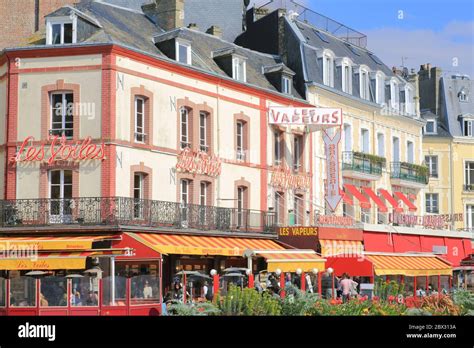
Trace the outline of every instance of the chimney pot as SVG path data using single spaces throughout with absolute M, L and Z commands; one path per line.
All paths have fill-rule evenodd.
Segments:
M 217 37 L 222 38 L 222 31 L 220 27 L 215 25 L 214 25 L 207 29 L 206 33 L 210 34 Z
M 198 25 L 195 23 L 190 23 L 188 26 L 188 28 L 194 30 L 198 30 Z

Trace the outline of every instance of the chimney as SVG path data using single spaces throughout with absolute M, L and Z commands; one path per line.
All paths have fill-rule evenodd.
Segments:
M 217 37 L 222 38 L 222 31 L 220 27 L 215 25 L 214 25 L 207 29 L 206 33 L 210 34 Z
M 156 0 L 150 4 L 144 5 L 142 6 L 142 10 L 148 18 L 149 18 L 156 24 L 166 31 L 182 27 L 184 24 L 184 0 Z
M 195 23 L 190 23 L 188 26 L 188 28 L 194 30 L 198 30 L 198 25 Z

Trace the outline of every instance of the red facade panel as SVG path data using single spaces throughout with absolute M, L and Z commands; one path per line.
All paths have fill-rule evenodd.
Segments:
M 365 251 L 382 252 L 394 252 L 394 246 L 393 239 L 390 238 L 390 234 L 386 233 L 368 232 L 364 232 L 363 236 L 364 242 L 364 247 Z

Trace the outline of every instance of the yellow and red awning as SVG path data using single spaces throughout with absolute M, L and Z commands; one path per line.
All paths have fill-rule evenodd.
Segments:
M 368 260 L 372 262 L 374 266 L 374 271 L 376 275 L 394 275 L 415 276 L 452 275 L 452 267 L 449 262 L 432 254 L 400 254 L 378 253 L 366 253 L 365 256 Z
M 242 256 L 246 249 L 271 250 L 285 250 L 282 246 L 270 239 L 260 239 L 225 237 L 194 236 L 186 235 L 159 234 L 147 233 L 127 233 L 127 234 L 162 254 L 200 255 Z
M 57 253 L 43 253 L 29 256 L 0 258 L 0 270 L 46 270 L 69 269 L 85 269 L 86 257 L 91 256 L 91 252 L 59 252 Z
M 395 192 L 395 195 L 401 200 L 408 206 L 409 210 L 410 211 L 414 212 L 417 211 L 417 207 L 413 204 L 407 196 L 401 192 Z
M 395 211 L 396 212 L 401 213 L 399 212 L 403 212 L 403 208 L 399 206 L 398 202 L 394 198 L 387 190 L 383 189 L 379 189 L 379 191 L 386 200 L 391 204 Z
M 289 249 L 285 250 L 250 250 L 246 251 L 246 255 L 252 255 L 265 258 L 267 265 L 267 270 L 270 272 L 275 272 L 278 268 L 283 272 L 294 272 L 298 269 L 300 269 L 304 272 L 309 272 L 316 268 L 320 271 L 325 270 L 325 259 L 320 257 L 314 250 L 298 249 Z
M 344 184 L 344 188 L 353 196 L 359 200 L 361 208 L 365 209 L 369 209 L 371 208 L 371 204 L 368 198 L 361 193 L 356 186 L 349 184 Z
M 345 240 L 338 240 L 320 239 L 321 251 L 321 255 L 324 257 L 329 257 L 337 255 L 348 255 L 346 256 L 362 255 L 364 249 L 363 245 L 361 241 Z
M 384 202 L 383 202 L 373 190 L 367 187 L 362 187 L 362 190 L 374 201 L 378 208 L 378 209 L 381 213 L 385 213 L 388 212 L 388 209 Z
M 33 237 L 0 237 L 0 250 L 9 250 L 28 249 L 30 250 L 35 249 L 39 251 L 46 250 L 79 250 L 92 249 L 92 242 L 121 238 L 118 236 L 66 236 L 68 237 L 60 236 L 43 236 Z

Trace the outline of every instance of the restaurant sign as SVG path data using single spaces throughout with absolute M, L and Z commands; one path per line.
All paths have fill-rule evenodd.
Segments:
M 50 139 L 51 143 L 42 143 L 37 146 L 33 145 L 34 139 L 32 136 L 28 136 L 22 143 L 15 155 L 9 158 L 9 162 L 15 163 L 24 162 L 45 162 L 50 165 L 57 161 L 74 161 L 97 160 L 101 160 L 105 159 L 105 145 L 103 142 L 100 144 L 94 144 L 90 136 L 81 141 L 75 141 L 75 143 L 67 143 L 66 137 L 56 135 Z
M 274 106 L 269 108 L 269 124 L 284 125 L 297 125 L 320 126 L 342 126 L 342 108 L 325 108 L 307 107 L 305 108 L 281 107 Z
M 389 216 L 389 222 L 401 225 L 417 225 L 422 226 L 426 228 L 443 228 L 453 222 L 463 222 L 463 213 L 454 214 L 434 215 L 429 215 L 423 216 L 403 214 L 391 213 Z
M 311 186 L 311 176 L 304 174 L 296 174 L 292 172 L 288 166 L 283 164 L 279 166 L 274 170 L 272 172 L 270 182 L 270 186 L 286 190 L 287 189 L 293 189 L 308 190 Z
M 207 175 L 212 177 L 216 177 L 221 174 L 222 166 L 221 160 L 218 156 L 212 155 L 212 156 L 202 151 L 193 151 L 189 148 L 184 148 L 178 156 L 178 161 L 176 167 L 177 171 L 192 173 L 190 174 Z
M 348 226 L 353 226 L 355 222 L 353 217 L 347 216 L 324 215 L 323 215 L 317 215 L 316 218 L 316 223 L 320 225 L 329 225 Z
M 334 212 L 339 204 L 342 198 L 340 194 L 339 171 L 339 159 L 338 161 L 339 144 L 341 137 L 341 130 L 342 129 L 338 128 L 332 137 L 328 135 L 326 131 L 323 131 L 323 139 L 325 148 L 326 158 L 326 192 L 325 199 L 330 209 Z
M 278 235 L 280 236 L 297 237 L 316 236 L 318 235 L 318 231 L 317 227 L 309 227 L 295 226 L 293 227 L 282 227 L 278 229 Z

